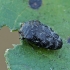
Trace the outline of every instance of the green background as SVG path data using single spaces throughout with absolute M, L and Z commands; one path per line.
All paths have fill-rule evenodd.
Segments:
M 14 30 L 18 30 L 20 27 L 20 23 L 23 23 L 30 20 L 39 20 L 44 24 L 49 26 L 56 32 L 60 35 L 63 40 L 63 48 L 59 50 L 53 51 L 41 48 L 39 50 L 38 48 L 34 49 L 26 42 L 20 42 L 22 43 L 18 45 L 14 45 L 14 48 L 12 49 L 8 49 L 10 50 L 6 51 L 5 55 L 6 61 L 8 68 L 8 69 L 13 70 L 60 70 L 58 69 L 63 70 L 70 70 L 70 55 L 69 57 L 70 44 L 67 43 L 67 39 L 69 38 L 70 34 L 70 17 L 69 19 L 70 15 L 70 6 L 69 2 L 70 2 L 69 0 L 56 0 L 58 1 L 54 0 L 53 1 L 51 0 L 44 0 L 42 1 L 42 5 L 39 9 L 35 10 L 31 8 L 30 8 L 29 4 L 29 0 L 3 0 L 5 1 L 0 0 L 0 27 L 4 26 L 5 25 L 9 27 L 11 31 Z

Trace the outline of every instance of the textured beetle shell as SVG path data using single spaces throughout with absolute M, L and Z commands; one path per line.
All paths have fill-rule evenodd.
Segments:
M 58 34 L 55 33 L 52 29 L 51 27 L 50 29 L 50 27 L 43 24 L 39 21 L 35 20 L 37 21 L 32 20 L 32 21 L 27 22 L 22 25 L 19 31 L 20 35 L 21 35 L 22 39 L 26 39 L 31 42 L 38 46 L 39 47 L 44 47 L 45 48 L 54 50 L 59 49 L 61 48 L 63 43 L 61 38 L 60 38 Z

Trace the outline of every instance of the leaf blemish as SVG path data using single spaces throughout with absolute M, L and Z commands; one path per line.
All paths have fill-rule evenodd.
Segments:
M 29 4 L 32 9 L 39 9 L 39 8 L 42 4 L 42 0 L 29 0 Z

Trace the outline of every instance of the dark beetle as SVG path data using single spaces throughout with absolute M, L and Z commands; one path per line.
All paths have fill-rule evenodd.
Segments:
M 42 47 L 53 50 L 60 49 L 61 48 L 63 43 L 61 38 L 60 38 L 58 34 L 55 33 L 52 29 L 51 27 L 50 29 L 50 27 L 43 24 L 39 21 L 38 20 L 34 21 L 36 20 L 31 20 L 33 21 L 29 21 L 23 24 L 20 29 L 19 32 L 20 35 L 22 40 L 25 39 L 30 42 L 38 46 L 38 47 Z

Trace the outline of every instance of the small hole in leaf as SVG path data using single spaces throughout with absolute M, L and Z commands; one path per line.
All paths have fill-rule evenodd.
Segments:
M 42 4 L 42 0 L 29 0 L 29 4 L 32 9 L 38 9 Z
M 12 44 L 19 44 L 20 43 L 19 36 L 17 31 L 11 32 L 10 31 L 8 27 L 4 26 L 0 31 L 0 61 L 1 59 L 0 64 L 0 70 L 7 70 L 6 64 L 5 61 L 4 54 L 6 50 L 6 49 L 11 48 L 13 48 Z

